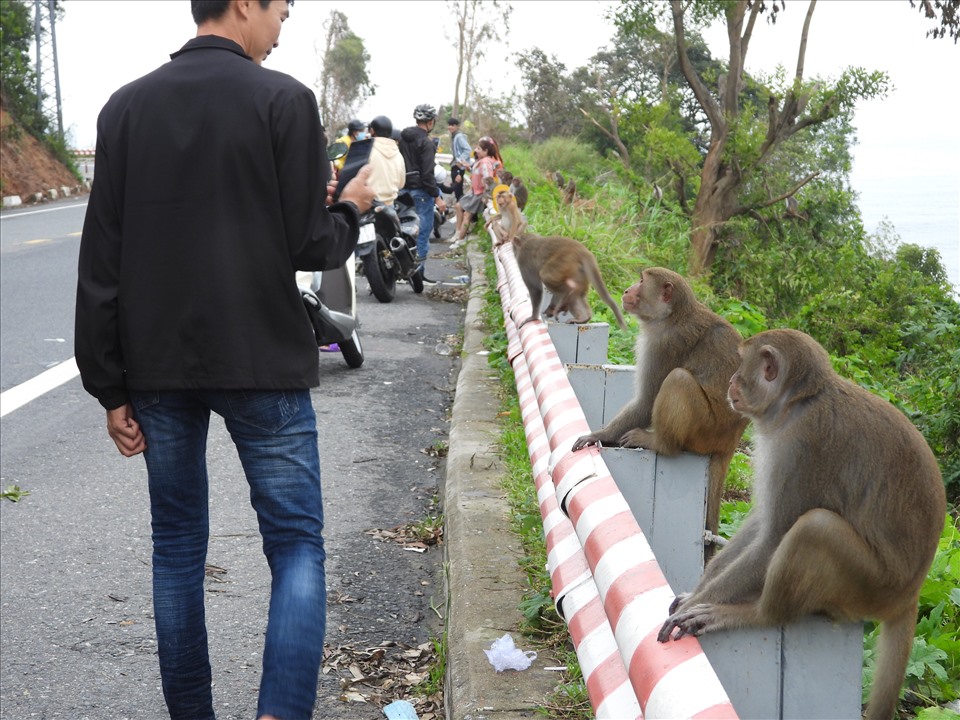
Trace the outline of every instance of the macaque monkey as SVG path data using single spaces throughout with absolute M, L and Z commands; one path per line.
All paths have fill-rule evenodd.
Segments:
M 505 185 L 510 186 L 513 180 L 513 174 L 502 167 L 499 167 L 496 173 L 499 183 Z
M 758 334 L 741 344 L 739 368 L 730 381 L 728 395 L 731 406 L 755 422 L 754 505 L 740 530 L 708 566 L 694 593 L 676 598 L 658 637 L 661 643 L 684 636 L 743 626 L 776 626 L 811 613 L 822 613 L 837 621 L 869 619 L 881 621 L 878 662 L 866 714 L 867 720 L 890 720 L 894 714 L 914 636 L 919 592 L 935 553 L 945 517 L 945 493 L 936 459 L 921 434 L 897 408 L 834 373 L 827 352 L 809 336 L 795 330 L 774 330 Z
M 654 267 L 643 270 L 639 281 L 625 291 L 622 300 L 623 308 L 637 317 L 643 327 L 634 347 L 637 367 L 635 397 L 602 429 L 579 438 L 572 446 L 573 452 L 598 443 L 609 446 L 640 447 L 668 456 L 685 451 L 710 456 L 706 527 L 713 533 L 718 531 L 720 505 L 726 473 L 747 421 L 729 406 L 726 399 L 727 385 L 737 366 L 737 350 L 741 337 L 729 322 L 697 301 L 690 286 L 683 277 L 665 268 Z
M 554 182 L 557 184 L 558 188 L 563 189 L 566 183 L 564 176 L 558 171 L 555 171 L 553 175 Z
M 577 197 L 577 189 L 575 181 L 571 178 L 567 183 L 563 190 L 562 201 L 566 204 L 572 204 Z
M 519 177 L 513 177 L 511 185 L 511 191 L 516 199 L 517 205 L 521 213 L 525 209 L 528 199 L 528 190 Z
M 526 219 L 518 209 L 518 204 L 514 196 L 508 190 L 501 190 L 495 199 L 499 209 L 499 214 L 493 216 L 487 223 L 487 228 L 492 230 L 497 239 L 494 245 L 499 246 L 508 242 L 512 242 L 517 236 L 524 232 L 528 224 Z
M 560 236 L 541 236 L 530 233 L 515 236 L 513 240 L 517 263 L 523 280 L 529 292 L 532 305 L 532 315 L 517 327 L 539 319 L 544 285 L 552 295 L 550 303 L 544 311 L 545 317 L 554 318 L 564 311 L 570 312 L 576 323 L 586 323 L 592 318 L 592 311 L 586 300 L 587 293 L 592 282 L 600 298 L 612 309 L 621 328 L 625 330 L 626 326 L 622 313 L 610 295 L 603 281 L 594 255 L 577 240 Z

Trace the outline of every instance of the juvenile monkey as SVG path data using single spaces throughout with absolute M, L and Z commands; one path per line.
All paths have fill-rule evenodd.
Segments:
M 752 337 L 740 346 L 741 365 L 730 381 L 728 395 L 731 406 L 755 422 L 754 506 L 738 533 L 708 566 L 694 593 L 676 598 L 659 633 L 659 641 L 733 627 L 778 625 L 811 613 L 822 613 L 837 621 L 872 619 L 881 621 L 878 664 L 865 717 L 869 720 L 890 720 L 894 713 L 914 636 L 919 591 L 933 559 L 945 516 L 945 494 L 937 462 L 923 437 L 901 412 L 888 403 L 834 373 L 827 352 L 809 336 L 794 330 L 773 330 Z
M 519 177 L 513 177 L 511 185 L 511 193 L 515 196 L 519 210 L 522 212 L 525 208 L 528 200 L 528 190 Z
M 576 323 L 587 323 L 593 315 L 586 298 L 591 282 L 602 300 L 612 309 L 621 328 L 626 330 L 626 325 L 619 307 L 613 300 L 603 281 L 594 255 L 577 240 L 560 236 L 541 236 L 530 233 L 515 236 L 513 240 L 517 263 L 523 280 L 529 292 L 533 311 L 531 317 L 520 323 L 520 328 L 528 322 L 540 319 L 540 309 L 544 285 L 552 295 L 550 303 L 544 312 L 546 317 L 554 318 L 562 311 L 570 312 Z
M 718 530 L 720 502 L 727 470 L 747 421 L 731 408 L 726 401 L 727 385 L 737 366 L 737 348 L 742 338 L 730 323 L 697 301 L 688 283 L 679 274 L 664 268 L 654 267 L 643 270 L 639 281 L 624 292 L 622 301 L 624 309 L 638 317 L 642 327 L 634 348 L 637 367 L 635 396 L 604 428 L 579 438 L 572 446 L 573 452 L 598 443 L 609 446 L 643 447 L 668 456 L 685 451 L 710 456 L 706 527 L 714 533 Z
M 527 226 L 527 221 L 518 208 L 518 203 L 512 194 L 507 190 L 501 189 L 495 199 L 500 213 L 493 216 L 487 223 L 487 227 L 492 230 L 497 239 L 495 245 L 499 246 L 508 242 L 512 242 L 514 238 L 524 232 Z

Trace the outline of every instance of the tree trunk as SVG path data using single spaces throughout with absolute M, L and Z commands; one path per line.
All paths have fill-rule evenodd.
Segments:
M 691 248 L 689 263 L 689 272 L 691 276 L 697 276 L 711 267 L 718 245 L 719 232 L 724 222 L 731 217 L 737 205 L 737 192 L 740 182 L 739 174 L 731 167 L 724 164 L 721 160 L 726 137 L 712 140 L 701 174 L 701 184 L 692 215 Z

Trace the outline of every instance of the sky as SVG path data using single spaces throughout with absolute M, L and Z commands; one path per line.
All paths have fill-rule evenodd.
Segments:
M 948 38 L 933 40 L 924 36 L 931 25 L 907 0 L 820 0 L 814 13 L 805 58 L 805 77 L 836 79 L 847 66 L 888 72 L 893 89 L 886 98 L 858 104 L 854 121 L 858 137 L 851 180 L 855 190 L 886 180 L 937 176 L 948 177 L 952 189 L 960 176 L 960 96 L 953 86 L 960 73 L 960 46 Z M 400 128 L 412 124 L 412 107 L 425 101 L 436 105 L 453 102 L 456 65 L 453 16 L 446 3 L 439 0 L 297 0 L 281 32 L 280 45 L 266 61 L 266 66 L 288 73 L 314 88 L 318 72 L 317 56 L 324 43 L 324 23 L 334 8 L 346 14 L 351 30 L 361 37 L 370 56 L 369 75 L 378 90 L 357 113 L 363 121 L 384 113 Z M 94 148 L 96 115 L 114 90 L 159 66 L 196 33 L 187 0 L 64 0 L 65 17 L 56 27 L 65 131 L 75 148 Z M 515 53 L 537 47 L 564 63 L 569 71 L 584 64 L 614 36 L 613 24 L 606 17 L 618 4 L 604 0 L 514 0 L 509 32 L 491 45 L 475 72 L 481 90 L 499 96 L 520 82 Z M 792 76 L 796 65 L 800 34 L 808 3 L 802 0 L 789 0 L 776 25 L 758 24 L 745 61 L 748 72 L 772 74 L 779 64 Z M 715 57 L 727 57 L 725 28 L 717 26 L 704 35 Z M 960 217 L 960 189 L 948 196 L 955 216 Z M 952 260 L 951 275 L 960 276 L 960 260 Z M 947 243 L 960 246 L 960 227 Z
M 947 86 L 960 68 L 960 47 L 948 39 L 932 40 L 924 36 L 930 24 L 904 0 L 820 0 L 815 11 L 806 53 L 805 76 L 835 77 L 850 64 L 888 72 L 895 89 L 886 99 L 861 103 L 856 114 L 860 147 L 855 150 L 856 172 L 861 176 L 955 174 L 960 166 L 960 134 L 956 130 L 960 98 Z M 423 101 L 437 105 L 452 101 L 455 78 L 454 20 L 446 3 L 438 1 L 357 0 L 333 3 L 322 0 L 297 0 L 283 29 L 279 46 L 265 63 L 314 87 L 318 73 L 316 48 L 323 48 L 325 21 L 334 7 L 346 14 L 351 29 L 362 38 L 370 55 L 369 74 L 378 91 L 360 110 L 361 120 L 386 113 L 400 128 L 412 123 L 412 108 Z M 65 0 L 65 18 L 56 26 L 65 128 L 77 148 L 94 147 L 96 115 L 113 90 L 153 69 L 195 34 L 187 0 Z M 480 86 L 495 93 L 520 81 L 515 65 L 515 53 L 537 47 L 573 68 L 583 65 L 613 36 L 613 25 L 605 16 L 615 3 L 592 0 L 514 0 L 510 29 L 503 42 L 492 44 L 476 72 Z M 793 72 L 807 2 L 791 0 L 775 27 L 764 24 L 756 29 L 747 56 L 747 70 L 770 72 L 780 63 Z M 715 55 L 724 56 L 725 31 L 720 27 L 706 36 Z M 402 36 L 401 28 L 417 29 L 417 39 Z

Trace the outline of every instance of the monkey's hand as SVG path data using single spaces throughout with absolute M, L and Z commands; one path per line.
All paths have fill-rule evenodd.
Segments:
M 658 634 L 658 641 L 662 643 L 672 640 L 678 640 L 686 635 L 699 636 L 706 632 L 721 629 L 722 625 L 719 620 L 716 605 L 705 603 L 695 605 L 671 615 L 665 622 Z
M 619 442 L 622 447 L 633 448 L 650 448 L 652 433 L 646 430 L 640 429 L 635 429 L 626 432 L 621 437 Z
M 575 452 L 585 448 L 589 446 L 598 445 L 601 441 L 596 433 L 593 433 L 581 436 L 572 444 L 572 451 Z

